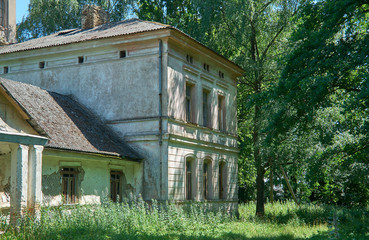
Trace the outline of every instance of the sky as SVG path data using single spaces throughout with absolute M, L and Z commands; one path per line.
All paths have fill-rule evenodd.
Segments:
M 22 19 L 22 17 L 27 15 L 28 13 L 28 7 L 30 0 L 16 0 L 16 23 L 20 23 Z

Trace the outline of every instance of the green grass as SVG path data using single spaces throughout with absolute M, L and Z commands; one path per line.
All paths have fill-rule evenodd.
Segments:
M 149 208 L 143 201 L 133 204 L 115 204 L 109 203 L 97 206 L 78 206 L 69 210 L 64 207 L 52 208 L 42 208 L 41 217 L 37 220 L 25 217 L 16 230 L 11 228 L 6 222 L 4 217 L 0 218 L 0 228 L 4 233 L 0 235 L 0 239 L 133 239 L 146 239 L 150 240 L 163 239 L 220 239 L 280 240 L 297 239 L 369 239 L 369 209 L 355 209 L 337 208 L 329 206 L 303 205 L 299 207 L 290 202 L 270 204 L 266 204 L 266 215 L 263 219 L 255 217 L 255 204 L 239 204 L 240 219 L 224 214 L 207 211 L 202 204 L 193 204 L 185 208 L 175 205 L 170 205 L 164 208 L 155 203 Z

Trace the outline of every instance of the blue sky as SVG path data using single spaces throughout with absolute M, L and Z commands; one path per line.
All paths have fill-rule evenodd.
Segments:
M 16 22 L 19 23 L 21 22 L 23 16 L 26 16 L 28 13 L 28 7 L 30 0 L 16 0 Z

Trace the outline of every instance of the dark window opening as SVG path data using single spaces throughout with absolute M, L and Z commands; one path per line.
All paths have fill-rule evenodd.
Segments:
M 224 97 L 222 96 L 218 96 L 218 129 L 221 131 L 225 131 L 225 115 L 226 117 L 225 108 Z
M 208 190 L 209 186 L 208 178 L 209 170 L 209 163 L 205 162 L 203 165 L 203 195 L 205 200 L 208 199 L 209 199 L 209 188 Z
M 186 175 L 186 187 L 185 185 L 186 198 L 187 200 L 191 200 L 192 198 L 192 193 L 191 195 L 192 187 L 192 178 L 191 165 L 191 161 L 186 161 L 186 167 L 185 171 Z
M 192 122 L 192 91 L 192 86 L 188 84 L 186 84 L 186 107 L 186 121 L 188 122 Z
M 76 189 L 78 172 L 76 168 L 68 168 L 64 167 L 61 169 L 62 183 L 62 189 L 63 199 L 65 204 L 73 204 L 77 202 L 77 193 Z
M 122 172 L 118 171 L 111 171 L 110 178 L 110 182 L 111 200 L 114 202 L 121 202 L 122 198 L 121 185 Z
M 79 56 L 78 59 L 78 63 L 80 63 L 80 64 L 84 62 L 84 57 L 83 56 Z
M 219 78 L 225 79 L 224 78 L 224 73 L 220 71 L 219 72 Z
M 3 69 L 3 73 L 6 74 L 9 72 L 9 67 L 7 66 L 6 65 Z
M 210 66 L 208 64 L 204 63 L 203 67 L 205 71 L 209 72 L 210 70 Z
M 225 176 L 224 172 L 225 168 L 224 163 L 221 163 L 219 166 L 219 199 L 223 199 L 225 198 L 224 193 L 225 188 L 224 179 L 225 181 L 224 174 Z
M 124 50 L 122 51 L 120 51 L 120 58 L 125 58 L 126 56 L 126 51 Z
M 203 90 L 203 126 L 208 127 L 210 126 L 209 117 L 209 92 L 205 90 Z
M 193 63 L 193 57 L 189 55 L 187 55 L 186 58 L 187 62 L 191 63 L 192 65 Z
M 45 62 L 43 61 L 41 62 L 39 62 L 39 67 L 40 69 L 44 69 L 45 67 Z

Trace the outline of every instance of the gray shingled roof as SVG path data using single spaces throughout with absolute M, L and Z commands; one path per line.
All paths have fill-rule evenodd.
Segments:
M 40 133 L 48 137 L 49 141 L 46 147 L 91 153 L 95 153 L 123 157 L 134 160 L 142 158 L 122 140 L 109 128 L 102 123 L 97 117 L 69 96 L 62 95 L 54 92 L 50 92 L 35 86 L 6 79 L 0 77 L 0 85 L 7 93 L 30 117 L 29 123 Z
M 75 29 L 65 30 L 43 37 L 16 44 L 0 47 L 0 54 L 23 51 L 27 50 L 43 48 L 47 47 L 63 45 L 80 42 L 99 39 L 132 34 L 163 29 L 172 28 L 170 25 L 165 25 L 160 23 L 144 21 L 139 19 L 130 19 L 122 21 L 113 23 L 109 23 L 101 25 L 91 29 Z

